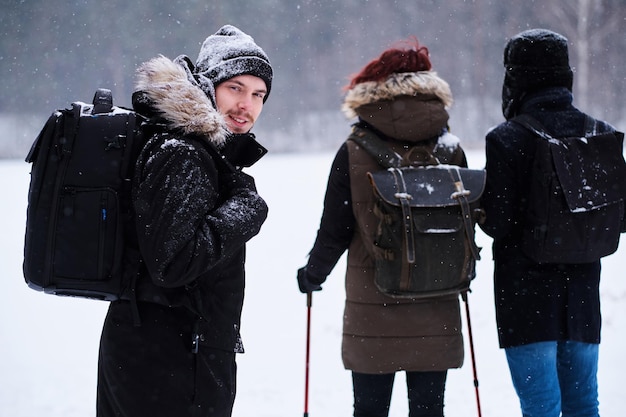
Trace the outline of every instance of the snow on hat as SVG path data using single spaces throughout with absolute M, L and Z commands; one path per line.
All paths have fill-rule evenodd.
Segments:
M 251 75 L 259 77 L 265 82 L 267 90 L 264 100 L 265 101 L 269 95 L 271 87 L 273 72 L 269 59 L 263 50 L 255 43 L 253 38 L 232 25 L 225 25 L 213 35 L 207 37 L 202 46 L 195 67 L 195 72 L 201 83 L 203 78 L 210 80 L 215 87 L 222 82 L 239 75 Z
M 531 29 L 522 32 L 511 38 L 506 45 L 504 52 L 504 64 L 506 71 L 504 83 L 509 87 L 520 90 L 531 91 L 546 87 L 564 86 L 571 90 L 573 81 L 573 74 L 569 65 L 568 50 L 568 41 L 564 36 L 546 29 Z

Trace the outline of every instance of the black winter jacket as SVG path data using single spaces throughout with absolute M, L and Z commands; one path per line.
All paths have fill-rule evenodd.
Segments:
M 483 203 L 486 214 L 486 222 L 480 227 L 493 238 L 494 283 L 496 314 L 500 347 L 509 347 L 544 341 L 561 341 L 568 340 L 599 344 L 601 323 L 599 294 L 600 262 L 581 264 L 537 264 L 523 254 L 520 246 L 523 221 L 529 184 L 528 179 L 537 139 L 531 132 L 514 122 L 506 121 L 493 129 L 486 135 L 486 160 L 487 180 Z M 529 94 L 523 101 L 518 114 L 526 113 L 536 118 L 554 137 L 583 135 L 585 115 L 573 106 L 571 92 L 566 88 L 552 88 Z M 612 127 L 604 122 L 598 122 L 598 132 L 611 131 Z
M 137 280 L 135 292 L 137 300 L 156 303 L 167 306 L 185 306 L 202 318 L 201 341 L 209 346 L 232 352 L 239 346 L 239 331 L 245 279 L 245 243 L 258 233 L 267 215 L 267 205 L 257 193 L 252 177 L 227 167 L 213 149 L 226 149 L 233 138 L 225 134 L 221 117 L 201 90 L 184 79 L 185 75 L 173 62 L 162 57 L 149 62 L 152 67 L 140 73 L 140 91 L 134 95 L 134 108 L 150 119 L 144 130 L 149 140 L 138 158 L 133 185 L 133 205 L 135 212 L 137 247 L 144 265 Z M 257 144 L 250 136 L 245 143 Z

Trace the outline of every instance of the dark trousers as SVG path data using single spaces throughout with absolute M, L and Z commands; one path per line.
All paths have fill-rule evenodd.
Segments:
M 201 345 L 197 354 L 192 352 L 192 332 L 196 316 L 184 308 L 171 308 L 149 303 L 139 303 L 141 326 L 134 326 L 130 304 L 126 302 L 113 302 L 110 307 L 104 325 L 101 338 L 98 367 L 97 417 L 230 417 L 235 397 L 236 373 L 235 354 Z
M 406 372 L 409 407 L 409 417 L 443 417 L 444 394 L 447 371 L 439 372 Z M 352 372 L 354 396 L 354 417 L 384 417 L 388 416 L 395 374 L 364 374 Z

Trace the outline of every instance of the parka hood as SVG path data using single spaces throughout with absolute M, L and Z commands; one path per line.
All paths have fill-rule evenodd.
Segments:
M 447 109 L 452 105 L 453 99 L 449 85 L 433 71 L 418 71 L 420 72 L 402 73 L 396 73 L 392 74 L 383 81 L 371 81 L 360 83 L 349 90 L 346 95 L 342 107 L 342 111 L 346 117 L 352 118 L 357 116 L 357 109 L 363 105 L 385 100 L 392 100 L 399 96 L 433 95 L 440 99 Z
M 136 111 L 149 117 L 156 118 L 167 125 L 171 129 L 180 130 L 184 134 L 192 134 L 202 136 L 217 146 L 223 146 L 228 136 L 228 130 L 223 116 L 216 110 L 211 101 L 183 66 L 161 55 L 142 64 L 137 70 L 136 89 L 133 100 L 133 105 Z
M 387 136 L 398 140 L 418 142 L 441 135 L 447 127 L 449 116 L 446 109 L 453 103 L 452 95 L 448 84 L 433 71 L 422 71 L 407 73 L 394 73 L 382 81 L 375 82 L 371 81 L 357 84 L 347 92 L 341 109 L 347 118 L 358 117 Z

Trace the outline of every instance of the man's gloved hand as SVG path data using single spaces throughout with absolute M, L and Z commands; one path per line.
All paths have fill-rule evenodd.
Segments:
M 242 245 L 256 235 L 260 230 L 268 215 L 268 208 L 266 202 L 257 194 L 253 177 L 239 171 L 225 174 L 219 180 L 221 204 L 209 214 L 221 236 L 223 249 L 227 253 Z
M 325 280 L 318 277 L 313 277 L 307 272 L 306 267 L 303 267 L 298 270 L 297 277 L 299 289 L 302 293 L 310 293 L 314 291 L 319 291 L 322 289 L 321 284 Z

